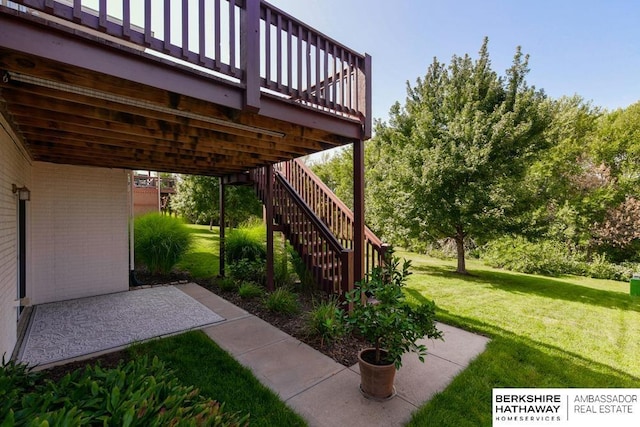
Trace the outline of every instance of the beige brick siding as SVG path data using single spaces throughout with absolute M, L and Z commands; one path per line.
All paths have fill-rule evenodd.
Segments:
M 12 185 L 31 187 L 31 168 L 28 156 L 20 144 L 16 136 L 12 134 L 5 118 L 0 113 L 0 356 L 10 357 L 16 342 L 17 318 L 17 307 L 15 301 L 18 295 L 18 271 L 17 260 L 18 232 L 17 199 L 12 190 Z M 27 212 L 29 215 L 29 203 L 27 203 Z
M 31 283 L 29 295 L 33 304 L 37 304 L 128 290 L 128 211 L 127 170 L 94 168 L 35 162 L 33 168 L 33 183 L 31 207 Z
M 122 170 L 93 168 L 32 162 L 17 136 L 13 134 L 5 117 L 0 114 L 0 355 L 10 356 L 16 346 L 18 279 L 18 201 L 11 184 L 28 187 L 31 191 L 31 201 L 27 203 L 27 296 L 33 304 L 49 302 L 120 291 L 128 289 L 128 223 L 129 203 L 127 171 Z

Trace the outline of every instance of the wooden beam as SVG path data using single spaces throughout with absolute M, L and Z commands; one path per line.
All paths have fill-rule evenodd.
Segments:
M 69 164 L 81 166 L 88 166 L 106 168 L 131 169 L 141 169 L 156 170 L 162 172 L 172 172 L 196 175 L 219 176 L 225 175 L 231 173 L 237 173 L 241 170 L 231 168 L 226 163 L 219 166 L 204 164 L 202 162 L 194 163 L 189 167 L 187 162 L 176 159 L 166 159 L 162 160 L 128 157 L 120 157 L 114 156 L 107 160 L 97 157 L 88 157 L 78 158 L 67 156 L 53 155 L 49 152 L 44 152 L 35 156 L 33 160 L 38 161 L 62 164 Z
M 190 166 L 209 167 L 216 166 L 225 169 L 230 169 L 241 171 L 263 165 L 259 159 L 252 161 L 208 153 L 196 152 L 175 147 L 170 150 L 161 151 L 150 147 L 123 147 L 118 140 L 113 141 L 102 140 L 98 142 L 85 140 L 79 136 L 69 135 L 62 137 L 55 137 L 48 134 L 41 134 L 36 130 L 27 129 L 25 133 L 29 141 L 28 146 L 34 157 L 44 154 L 52 155 L 62 155 L 75 158 L 91 158 L 101 155 L 115 157 L 103 159 L 112 167 L 118 167 L 112 163 L 119 159 L 130 158 L 161 162 L 172 159 L 180 159 L 191 162 Z
M 356 135 L 354 129 L 360 129 L 360 124 L 352 120 L 266 94 L 263 98 L 268 107 L 266 112 L 261 109 L 261 114 L 270 114 L 266 116 L 250 113 L 243 113 L 239 109 L 233 109 L 175 92 L 169 92 L 160 88 L 142 84 L 108 75 L 94 72 L 43 58 L 3 49 L 0 46 L 0 69 L 38 77 L 55 82 L 60 81 L 66 84 L 102 91 L 134 99 L 139 99 L 166 107 L 205 115 L 222 120 L 229 120 L 235 123 L 260 128 L 271 129 L 292 136 L 297 136 L 337 146 L 347 144 L 351 141 L 350 135 Z M 287 120 L 302 112 L 306 115 L 303 126 Z M 335 130 L 340 130 L 347 135 L 341 135 Z
M 295 155 L 302 155 L 335 147 L 336 143 L 322 142 L 306 138 L 306 135 L 295 136 L 287 134 L 283 131 L 285 137 L 281 138 L 269 135 L 206 122 L 199 120 L 128 105 L 31 85 L 18 87 L 7 86 L 2 89 L 3 96 L 9 103 L 43 110 L 64 112 L 75 116 L 96 118 L 116 122 L 142 126 L 154 130 L 166 130 L 172 133 L 183 133 L 193 128 L 210 130 L 221 135 L 231 135 L 239 137 L 246 143 L 255 144 L 258 148 L 263 146 L 270 151 L 278 147 L 285 151 L 290 151 Z M 233 143 L 237 143 L 238 137 Z
M 151 146 L 161 150 L 169 150 L 177 148 L 198 152 L 221 155 L 230 158 L 256 157 L 256 154 L 266 162 L 278 162 L 288 157 L 291 153 L 275 150 L 261 149 L 240 143 L 233 143 L 233 139 L 224 141 L 205 135 L 196 135 L 192 136 L 179 134 L 157 135 L 157 133 L 144 128 L 133 128 L 125 124 L 122 130 L 113 130 L 118 125 L 111 123 L 107 126 L 103 123 L 89 123 L 87 118 L 81 118 L 75 122 L 86 122 L 82 124 L 72 123 L 73 115 L 50 114 L 51 118 L 43 119 L 31 116 L 14 116 L 16 122 L 20 124 L 21 129 L 39 129 L 41 134 L 63 132 L 84 137 L 88 140 L 97 141 L 104 139 L 114 140 L 110 145 L 120 145 L 124 147 L 138 147 Z M 121 140 L 121 144 L 118 144 L 117 140 Z
M 240 110 L 243 104 L 242 100 L 243 90 L 230 82 L 179 64 L 113 43 L 108 46 L 104 41 L 89 40 L 82 37 L 82 32 L 68 34 L 64 32 L 73 30 L 52 26 L 34 25 L 23 20 L 0 14 L 0 46 L 14 51 L 21 52 L 31 57 L 46 58 L 46 62 L 58 64 L 52 70 L 56 76 L 55 80 L 59 80 L 62 74 L 70 73 L 67 78 L 70 79 L 83 73 L 97 77 L 95 73 L 114 77 L 176 93 L 181 93 L 195 98 Z M 73 69 L 83 71 L 69 72 Z M 28 65 L 34 64 L 32 59 Z

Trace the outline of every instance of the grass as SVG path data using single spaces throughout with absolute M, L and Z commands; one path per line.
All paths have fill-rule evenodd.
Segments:
M 179 270 L 188 271 L 194 278 L 201 279 L 211 278 L 215 276 L 219 273 L 219 244 L 220 240 L 218 227 L 214 227 L 210 231 L 208 225 L 199 225 L 189 224 L 187 226 L 192 238 L 192 243 L 190 248 L 187 252 L 181 259 L 176 266 Z
M 438 306 L 438 318 L 445 322 L 488 335 L 493 339 L 485 351 L 444 391 L 415 413 L 410 425 L 469 426 L 491 426 L 491 392 L 496 387 L 636 387 L 640 378 L 640 365 L 636 362 L 640 350 L 640 298 L 628 296 L 628 284 L 613 281 L 574 277 L 553 278 L 509 272 L 490 268 L 472 260 L 467 264 L 473 276 L 466 277 L 453 273 L 454 262 L 443 261 L 405 252 L 397 252 L 401 256 L 412 260 L 414 274 L 410 276 L 406 291 L 413 301 L 435 300 Z
M 250 413 L 250 426 L 306 426 L 305 421 L 290 409 L 272 392 L 258 381 L 247 368 L 242 366 L 199 330 L 160 340 L 156 340 L 131 347 L 129 351 L 132 357 L 147 355 L 151 358 L 155 355 L 169 367 L 183 384 L 192 385 L 199 389 L 202 395 L 225 403 L 225 412 L 233 412 Z

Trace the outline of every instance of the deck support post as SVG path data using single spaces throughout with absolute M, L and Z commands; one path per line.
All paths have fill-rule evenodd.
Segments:
M 245 7 L 241 12 L 241 66 L 244 71 L 242 82 L 245 86 L 243 103 L 245 110 L 256 112 L 260 110 L 260 45 L 260 1 L 256 0 L 250 0 L 245 2 Z
M 353 234 L 354 244 L 353 248 L 354 254 L 354 281 L 358 282 L 364 279 L 364 267 L 365 221 L 364 185 L 364 139 L 353 141 L 353 165 L 354 175 L 353 179 L 354 185 L 354 236 Z
M 273 234 L 274 230 L 273 209 L 273 165 L 269 165 L 265 167 L 266 176 L 265 201 L 266 242 L 266 286 L 269 291 L 273 291 L 275 289 L 274 282 L 274 247 Z
M 221 176 L 219 179 L 219 234 L 220 238 L 219 253 L 219 277 L 225 277 L 225 195 L 224 197 L 225 189 L 224 179 Z

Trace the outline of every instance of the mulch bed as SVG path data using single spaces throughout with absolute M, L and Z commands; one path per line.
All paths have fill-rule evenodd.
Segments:
M 319 294 L 312 294 L 308 292 L 301 292 L 297 293 L 301 309 L 297 315 L 285 315 L 268 310 L 260 299 L 243 299 L 235 292 L 225 292 L 209 281 L 194 281 L 197 283 L 215 293 L 226 300 L 269 323 L 324 354 L 341 364 L 348 367 L 357 363 L 358 352 L 363 348 L 369 346 L 363 339 L 350 335 L 344 337 L 333 342 L 322 342 L 320 337 L 309 335 L 306 326 L 306 314 L 313 309 L 313 301 L 323 297 Z
M 99 363 L 101 367 L 105 369 L 116 368 L 119 363 L 129 361 L 130 359 L 127 352 L 123 350 L 119 351 L 108 353 L 94 358 L 72 362 L 50 368 L 43 371 L 46 375 L 46 378 L 56 382 L 63 378 L 67 374 L 80 369 L 84 369 L 85 367 Z

